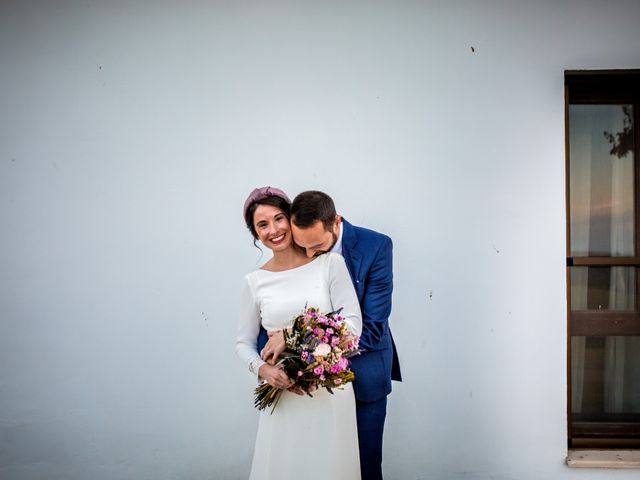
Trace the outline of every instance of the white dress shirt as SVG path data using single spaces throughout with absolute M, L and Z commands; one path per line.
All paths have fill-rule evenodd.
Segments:
M 339 233 L 338 238 L 335 244 L 331 250 L 330 251 L 330 252 L 335 253 L 342 255 L 342 243 L 343 231 L 343 227 L 342 218 L 339 225 Z

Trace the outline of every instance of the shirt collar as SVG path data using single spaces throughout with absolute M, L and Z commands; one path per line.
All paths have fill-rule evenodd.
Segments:
M 331 250 L 329 251 L 342 255 L 342 245 L 343 229 L 343 225 L 342 221 L 340 221 L 339 228 L 339 233 L 338 238 L 335 244 Z

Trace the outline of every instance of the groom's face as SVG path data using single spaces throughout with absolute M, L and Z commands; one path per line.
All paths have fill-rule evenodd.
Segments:
M 314 257 L 330 251 L 338 240 L 340 217 L 337 215 L 336 220 L 332 225 L 332 229 L 327 230 L 322 222 L 318 221 L 307 228 L 301 228 L 296 226 L 294 222 L 291 222 L 291 226 L 294 242 L 305 250 L 307 257 Z

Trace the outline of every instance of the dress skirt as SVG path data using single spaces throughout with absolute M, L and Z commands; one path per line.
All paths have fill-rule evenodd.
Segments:
M 283 392 L 272 415 L 270 407 L 260 412 L 259 424 L 252 465 L 250 480 L 283 480 L 303 478 L 307 480 L 360 480 L 360 467 L 355 404 L 355 400 L 352 384 L 348 382 L 342 390 L 334 389 L 332 395 L 324 387 L 313 393 L 313 397 L 297 395 L 287 391 Z

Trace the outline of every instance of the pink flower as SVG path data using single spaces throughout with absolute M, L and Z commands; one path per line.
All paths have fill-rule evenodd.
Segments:
M 327 328 L 326 330 L 326 334 L 329 335 L 333 334 L 334 332 L 335 331 L 331 328 Z
M 300 377 L 304 374 L 303 373 L 302 371 L 298 371 L 297 374 L 298 377 Z
M 336 378 L 338 379 L 335 379 L 334 383 L 337 385 L 340 385 L 342 383 L 342 379 L 340 378 Z
M 313 372 L 317 375 L 322 375 L 324 371 L 324 367 L 321 365 L 313 369 Z
M 334 336 L 331 341 L 331 346 L 334 347 L 339 344 L 340 338 L 336 336 Z
M 301 359 L 303 360 L 307 360 L 307 359 L 309 355 L 308 350 L 307 352 L 306 350 L 301 353 Z
M 320 337 L 324 335 L 324 331 L 321 329 L 317 327 L 313 330 L 314 335 Z
M 340 373 L 342 370 L 340 366 L 341 365 L 335 364 L 337 365 L 332 365 L 329 370 L 332 374 Z
M 329 342 L 329 338 L 327 336 L 323 336 L 321 340 L 321 342 L 325 344 Z
M 333 365 L 329 368 L 330 373 L 339 373 L 347 369 L 348 365 L 348 361 L 345 357 L 341 358 Z
M 340 371 L 343 371 L 347 369 L 348 365 L 348 360 L 345 358 L 343 357 L 339 359 L 336 365 L 339 367 Z
M 321 381 L 323 381 L 327 378 L 323 375 L 319 375 L 321 376 L 319 377 Z

